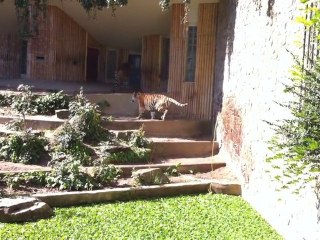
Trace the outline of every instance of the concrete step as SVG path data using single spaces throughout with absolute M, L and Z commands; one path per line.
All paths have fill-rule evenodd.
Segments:
M 180 138 L 149 138 L 152 142 L 152 158 L 172 158 L 177 157 L 181 158 L 185 157 L 189 158 L 194 157 L 208 157 L 214 155 L 218 152 L 218 143 L 211 140 L 184 139 Z
M 124 119 L 116 119 L 112 121 L 103 120 L 102 125 L 106 128 L 112 130 L 127 130 L 138 129 L 142 127 L 147 137 L 172 137 L 189 138 L 193 138 L 205 136 L 209 137 L 212 136 L 212 127 L 210 121 L 194 120 L 167 120 L 163 121 L 159 120 L 136 120 L 133 118 L 126 118 Z M 66 121 L 53 116 L 26 116 L 26 123 L 27 127 L 39 130 L 54 130 Z M 0 124 L 3 124 L 11 120 L 20 118 L 17 116 L 0 116 Z
M 224 161 L 218 160 L 212 157 L 204 157 L 200 158 L 161 158 L 155 159 L 148 163 L 144 164 L 135 164 L 115 165 L 122 170 L 121 177 L 130 177 L 133 169 L 157 168 L 161 168 L 165 172 L 169 168 L 177 167 L 178 172 L 182 174 L 194 173 L 203 173 L 213 171 L 226 166 L 226 164 Z M 14 174 L 24 172 L 50 172 L 51 168 L 46 166 L 30 165 L 25 165 L 20 163 L 2 162 L 0 160 L 0 178 L 8 174 Z M 1 163 L 4 164 L 9 165 L 10 170 L 1 168 Z M 83 167 L 87 172 L 91 172 L 93 169 L 93 167 Z
M 117 165 L 122 171 L 121 177 L 130 177 L 132 173 L 133 169 L 136 170 L 140 169 L 153 168 L 161 168 L 164 173 L 168 168 L 177 167 L 178 172 L 182 174 L 195 173 L 200 173 L 213 171 L 219 168 L 227 166 L 225 162 L 214 160 L 211 156 L 206 158 L 174 158 L 168 159 L 156 160 L 151 163 L 145 164 L 137 164 L 121 165 Z
M 193 138 L 203 136 L 212 136 L 212 125 L 210 121 L 200 120 L 164 120 L 166 121 L 158 120 L 139 120 L 132 118 L 118 118 L 112 121 L 104 121 L 102 125 L 106 128 L 112 130 L 127 130 L 138 129 L 142 127 L 147 137 L 172 137 L 189 138 Z
M 26 116 L 26 124 L 27 128 L 31 128 L 37 130 L 54 130 L 65 122 L 65 120 L 59 119 L 54 116 Z M 4 124 L 10 121 L 15 119 L 19 119 L 19 116 L 0 116 L 0 124 Z

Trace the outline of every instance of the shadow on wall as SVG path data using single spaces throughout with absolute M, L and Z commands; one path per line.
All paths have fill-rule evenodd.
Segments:
M 228 79 L 230 76 L 230 66 L 231 58 L 233 51 L 234 35 L 236 16 L 237 12 L 236 11 L 238 3 L 238 0 L 224 0 L 219 3 L 218 27 L 217 30 L 216 56 L 215 76 L 214 93 L 214 99 L 213 108 L 214 106 L 213 115 L 213 123 L 216 123 L 218 113 L 220 113 L 222 109 L 223 93 L 223 86 L 225 74 L 225 64 L 228 64 Z

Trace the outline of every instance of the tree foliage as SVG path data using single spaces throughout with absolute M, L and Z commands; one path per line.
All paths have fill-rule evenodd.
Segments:
M 267 160 L 272 163 L 274 168 L 280 169 L 282 173 L 274 177 L 283 183 L 282 188 L 294 187 L 296 193 L 305 186 L 305 183 L 313 181 L 319 177 L 320 169 L 320 57 L 318 56 L 313 59 L 302 59 L 295 57 L 296 63 L 291 72 L 291 83 L 285 86 L 285 92 L 292 95 L 292 100 L 287 104 L 278 103 L 282 106 L 290 110 L 292 117 L 284 120 L 279 123 L 272 123 L 276 133 L 270 144 L 270 148 L 275 154 Z M 305 11 L 303 16 L 297 18 L 298 22 L 303 24 L 307 30 L 313 30 L 317 35 L 311 44 L 315 44 L 320 38 L 320 9 L 313 7 L 309 3 L 312 1 L 300 1 L 305 4 Z
M 48 0 L 14 0 L 16 11 L 19 24 L 19 32 L 22 38 L 28 38 L 37 35 L 38 29 L 37 30 L 38 22 L 43 15 L 44 17 L 48 4 Z M 128 0 L 76 0 L 88 13 L 92 11 L 101 10 L 107 8 L 111 8 L 113 15 L 117 7 L 121 7 L 128 4 Z M 159 0 L 159 4 L 162 10 L 166 10 L 169 8 L 171 0 Z M 189 10 L 188 6 L 191 0 L 181 0 L 181 2 L 185 4 L 186 16 L 185 14 L 184 22 L 186 22 L 187 16 Z M 1 3 L 7 0 L 0 0 L 0 4 Z M 69 0 L 60 0 L 63 1 L 71 1 Z

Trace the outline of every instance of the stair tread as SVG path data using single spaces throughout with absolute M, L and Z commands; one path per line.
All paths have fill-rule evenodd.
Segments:
M 186 164 L 205 164 L 210 163 L 214 164 L 219 163 L 225 163 L 225 162 L 220 160 L 216 160 L 211 156 L 209 157 L 201 157 L 183 158 L 162 158 L 154 159 L 152 163 L 155 164 L 179 164 L 177 163 Z
M 192 122 L 211 122 L 208 120 L 199 120 L 181 119 L 169 119 L 164 121 L 160 119 L 138 119 L 135 117 L 118 116 L 113 118 L 111 122 L 164 122 L 177 121 Z M 103 117 L 103 119 L 108 119 L 108 117 Z
M 187 138 L 167 137 L 150 137 L 147 139 L 149 139 L 154 142 L 212 142 L 212 138 L 208 137 L 194 138 Z

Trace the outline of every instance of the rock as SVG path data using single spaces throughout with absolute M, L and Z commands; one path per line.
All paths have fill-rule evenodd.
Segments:
M 168 183 L 170 182 L 169 178 L 164 174 L 160 168 L 149 168 L 147 169 L 140 169 L 133 172 L 132 175 L 133 177 L 135 182 L 142 185 L 158 185 Z
M 233 184 L 215 183 L 211 183 L 210 186 L 210 190 L 215 193 L 220 194 L 234 195 L 238 196 L 241 195 L 241 185 L 239 184 Z
M 32 221 L 51 217 L 53 215 L 53 211 L 51 207 L 47 204 L 38 200 L 39 199 L 29 197 L 23 198 L 25 197 L 15 198 L 16 199 L 8 198 L 4 198 L 0 200 L 0 222 L 17 222 Z
M 62 119 L 68 119 L 70 114 L 69 110 L 67 109 L 58 109 L 60 110 L 55 110 L 55 115 L 56 113 L 57 118 Z
M 124 131 L 117 131 L 116 134 L 116 138 L 120 140 L 127 141 L 129 141 L 132 135 L 136 132 L 138 131 L 136 130 L 126 130 Z

